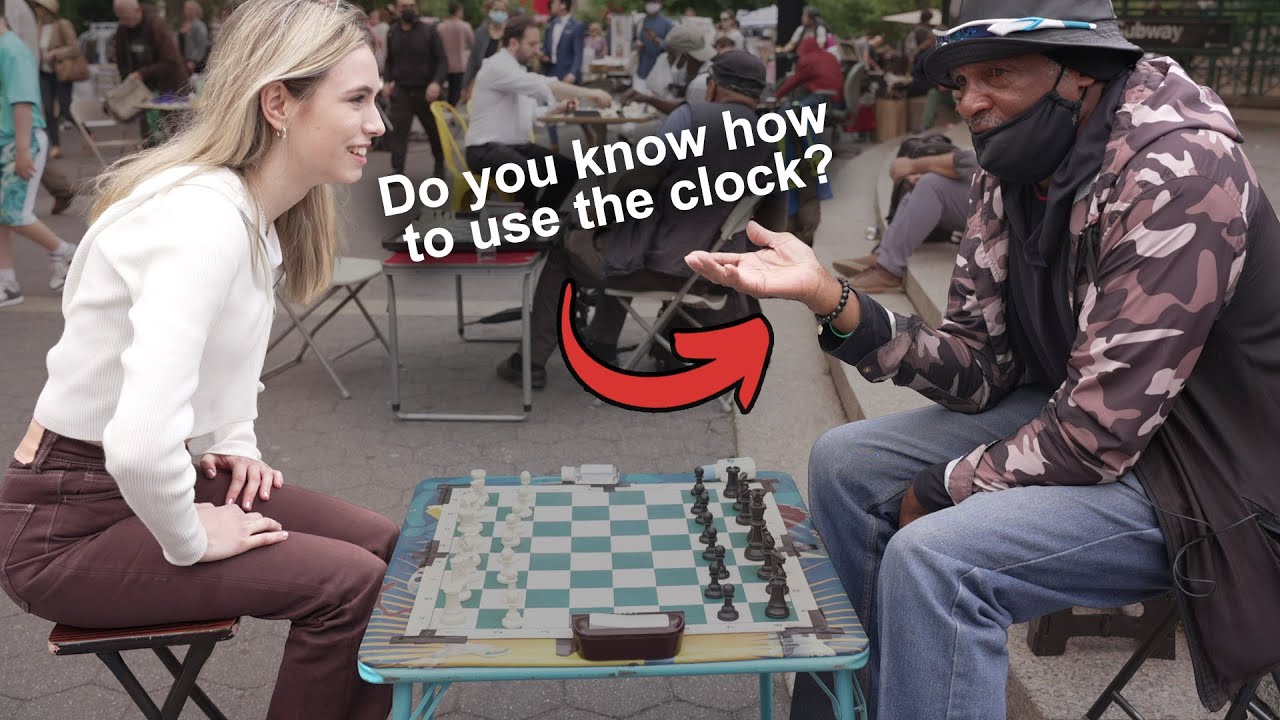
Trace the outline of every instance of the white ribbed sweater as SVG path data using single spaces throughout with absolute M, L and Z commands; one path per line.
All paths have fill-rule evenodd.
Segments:
M 156 538 L 170 563 L 189 566 L 203 557 L 208 541 L 194 508 L 195 469 L 191 458 L 208 451 L 260 459 L 254 432 L 260 377 L 274 310 L 271 268 L 278 266 L 280 251 L 274 227 L 261 220 L 242 181 L 228 169 L 209 170 L 183 182 L 194 166 L 163 172 L 111 207 L 88 229 L 78 248 L 63 289 L 64 332 L 47 357 L 48 378 L 33 415 L 42 426 L 67 437 L 103 443 L 107 469 L 117 482 L 125 500 Z

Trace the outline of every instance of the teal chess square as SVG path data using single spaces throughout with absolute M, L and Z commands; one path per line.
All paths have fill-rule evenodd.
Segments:
M 610 504 L 620 506 L 636 506 L 645 504 L 645 496 L 643 492 L 636 492 L 618 492 L 610 494 Z
M 548 492 L 546 493 L 538 493 L 536 497 L 535 504 L 539 506 L 572 506 L 572 493 L 566 492 Z
M 611 552 L 611 542 L 609 537 L 573 537 L 571 540 L 571 551 L 577 553 L 588 553 Z
M 707 622 L 707 616 L 706 607 L 701 605 L 694 606 L 672 606 L 663 608 L 664 611 L 673 612 L 684 612 L 686 628 L 692 625 L 705 625 Z
M 485 630 L 498 630 L 503 629 L 502 620 L 505 616 L 507 611 L 504 609 L 481 609 L 478 614 L 476 625 L 476 629 Z
M 483 585 L 484 589 L 489 590 L 505 590 L 507 586 L 498 580 L 499 572 L 495 571 L 493 572 L 486 572 Z M 517 587 L 525 587 L 528 582 L 527 577 L 528 573 L 521 571 L 517 573 Z
M 625 588 L 614 590 L 614 606 L 621 607 L 654 606 L 658 604 L 657 588 Z
M 615 521 L 611 521 L 611 536 L 615 537 L 624 536 L 643 536 L 649 534 L 649 525 L 647 521 L 641 520 L 619 520 Z
M 698 570 L 694 568 L 662 568 L 654 570 L 658 586 L 663 587 L 694 586 L 701 584 L 702 580 Z
M 609 516 L 608 506 L 576 506 L 572 508 L 572 520 L 577 521 L 608 520 Z
M 653 567 L 653 556 L 649 553 L 636 553 L 620 552 L 612 555 L 613 569 L 618 570 L 641 569 L 648 569 Z
M 526 607 L 543 609 L 548 608 L 567 608 L 569 604 L 569 589 L 531 589 L 526 591 Z
M 647 507 L 649 519 L 680 519 L 689 516 L 689 507 L 681 505 L 655 505 Z
M 535 537 L 572 537 L 572 523 L 563 521 L 555 521 L 553 522 L 536 522 L 533 526 L 533 533 Z
M 573 588 L 607 588 L 612 586 L 612 572 L 607 570 L 582 570 L 580 571 L 571 571 L 570 576 L 570 586 Z
M 665 551 L 688 550 L 691 548 L 691 538 L 686 535 L 660 535 L 651 537 L 651 544 L 654 551 Z
M 570 569 L 570 563 L 571 559 L 568 554 L 539 554 L 535 553 L 530 556 L 530 569 L 534 571 L 566 571 Z

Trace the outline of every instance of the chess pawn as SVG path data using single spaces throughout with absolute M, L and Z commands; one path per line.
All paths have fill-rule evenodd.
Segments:
M 533 515 L 525 499 L 518 494 L 517 495 L 516 500 L 512 508 L 511 514 L 519 518 L 524 518 Z
M 471 472 L 471 492 L 481 508 L 488 503 L 488 494 L 485 488 L 486 471 L 478 469 Z
M 471 598 L 472 594 L 470 586 L 470 571 L 467 561 L 456 556 L 451 563 L 450 577 L 452 582 L 456 584 L 457 590 L 456 594 L 461 602 L 466 602 Z
M 736 590 L 734 584 L 724 584 L 722 590 L 724 601 L 723 607 L 718 611 L 717 616 L 721 621 L 730 622 L 735 621 L 739 619 L 739 614 L 733 603 Z
M 497 577 L 498 581 L 503 584 L 511 584 L 517 582 L 518 578 L 518 571 L 515 564 L 515 552 L 510 548 L 504 548 L 500 555 L 500 563 L 501 569 Z
M 520 547 L 520 538 L 524 530 L 524 525 L 520 520 L 518 515 L 514 512 L 507 515 L 505 521 L 508 535 L 512 536 L 516 538 L 516 542 L 512 547 Z
M 706 489 L 703 482 L 704 478 L 704 469 L 700 466 L 694 467 L 695 482 L 691 490 L 692 497 L 696 500 Z
M 523 504 L 524 510 L 520 515 L 521 518 L 527 518 L 533 515 L 532 505 L 533 503 L 533 493 L 531 485 L 531 474 L 527 471 L 522 471 L 520 475 L 520 487 L 517 493 L 517 497 Z
M 710 567 L 710 583 L 704 590 L 704 597 L 711 599 L 719 599 L 723 597 L 723 588 L 720 582 L 718 561 L 713 561 Z
M 727 569 L 727 565 L 725 561 L 725 557 L 727 552 L 726 547 L 717 545 L 714 551 L 718 565 L 719 579 L 723 580 L 729 578 L 730 574 Z
M 719 545 L 718 542 L 714 542 L 703 551 L 702 556 L 704 560 L 714 561 L 716 558 L 716 553 L 718 549 L 723 549 L 723 546 Z
M 521 594 L 516 590 L 509 589 L 505 596 L 505 603 L 508 607 L 508 611 L 502 621 L 503 627 L 509 629 L 517 629 L 523 626 L 523 619 L 519 612 L 518 608 L 521 602 Z
M 442 611 L 441 624 L 445 626 L 457 626 L 462 624 L 465 618 L 464 609 L 460 603 L 464 601 L 460 594 L 464 588 L 455 576 L 451 574 L 442 585 L 442 590 L 445 594 L 446 602 Z

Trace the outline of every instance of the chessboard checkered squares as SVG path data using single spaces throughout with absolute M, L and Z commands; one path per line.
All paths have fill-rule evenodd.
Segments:
M 658 585 L 657 570 L 637 568 L 635 569 L 615 569 L 612 574 L 613 578 L 613 588 L 635 588 L 654 587 Z
M 655 550 L 651 555 L 653 559 L 653 566 L 656 568 L 681 568 L 690 566 L 694 561 L 689 550 L 681 551 L 677 550 L 673 551 L 659 551 Z
M 569 626 L 571 618 L 570 610 L 564 606 L 559 607 L 527 608 L 523 613 L 524 623 L 527 628 L 545 627 L 560 628 Z
M 606 538 L 611 536 L 611 524 L 609 520 L 605 519 L 598 519 L 596 520 L 575 520 L 573 526 L 572 534 L 576 537 L 586 538 L 591 537 L 595 537 Z
M 570 571 L 589 571 L 596 570 L 600 571 L 613 570 L 613 555 L 608 552 L 583 552 L 570 554 Z
M 674 519 L 649 519 L 650 533 L 655 536 L 666 535 L 687 535 L 689 530 L 688 523 L 682 516 Z
M 597 491 L 593 492 L 588 492 L 574 493 L 571 505 L 576 509 L 584 507 L 598 506 L 605 507 L 611 504 L 609 494 L 602 491 Z
M 555 589 L 568 587 L 570 583 L 570 570 L 547 570 L 545 571 L 532 571 L 528 573 L 525 587 L 530 590 L 539 589 Z
M 642 505 L 613 505 L 608 508 L 608 519 L 616 521 L 640 521 L 647 520 L 649 516 L 648 508 Z
M 616 608 L 631 608 L 654 605 L 658 603 L 658 589 L 653 587 L 646 588 L 610 588 L 612 605 Z
M 573 507 L 567 506 L 552 506 L 536 505 L 532 508 L 534 513 L 531 519 L 536 523 L 540 523 L 554 521 L 567 522 L 572 520 Z
M 659 604 L 665 607 L 691 605 L 700 605 L 706 601 L 703 596 L 701 584 L 691 586 L 664 586 L 658 587 Z
M 652 541 L 653 539 L 647 535 L 628 536 L 624 537 L 618 536 L 614 537 L 619 541 L 614 544 L 618 547 L 624 547 L 628 552 L 643 553 L 650 553 L 654 549 Z
M 614 590 L 608 587 L 588 588 L 576 588 L 569 589 L 569 608 L 617 607 L 614 601 Z
M 573 538 L 567 537 L 543 537 L 539 536 L 532 538 L 524 543 L 535 556 L 538 555 L 558 553 L 568 553 L 572 552 L 572 542 Z

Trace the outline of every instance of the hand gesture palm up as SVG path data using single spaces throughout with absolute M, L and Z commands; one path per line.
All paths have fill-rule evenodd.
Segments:
M 816 293 L 825 273 L 811 248 L 789 233 L 775 233 L 752 221 L 747 228 L 748 238 L 761 249 L 754 252 L 740 253 L 712 253 L 696 251 L 686 256 L 686 262 L 693 270 L 709 280 L 759 298 L 779 298 L 795 300 L 807 303 Z

